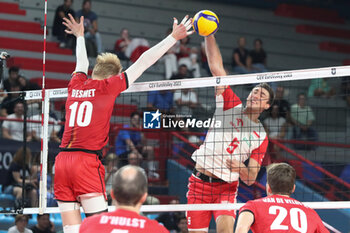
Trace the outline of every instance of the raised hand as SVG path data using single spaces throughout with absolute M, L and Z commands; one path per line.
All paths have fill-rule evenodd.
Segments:
M 189 19 L 188 17 L 190 16 L 186 15 L 183 19 L 179 25 L 178 22 L 178 21 L 175 17 L 174 19 L 172 35 L 176 40 L 179 40 L 184 38 L 189 35 L 190 35 L 195 31 L 188 31 L 191 29 L 192 25 L 191 26 L 192 18 Z
M 65 17 L 63 20 L 66 21 L 62 23 L 68 28 L 64 31 L 68 34 L 72 34 L 76 36 L 76 37 L 83 36 L 84 36 L 84 17 L 82 16 L 80 17 L 80 21 L 78 24 L 70 13 L 69 15 L 68 13 L 69 19 Z

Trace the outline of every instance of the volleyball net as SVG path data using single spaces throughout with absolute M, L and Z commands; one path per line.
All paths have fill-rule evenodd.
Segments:
M 145 169 L 149 180 L 149 205 L 141 207 L 143 212 L 157 213 L 167 211 L 236 209 L 249 200 L 266 196 L 266 165 L 276 162 L 285 162 L 291 164 L 297 172 L 296 190 L 292 196 L 319 211 L 320 217 L 332 224 L 335 215 L 339 222 L 350 217 L 350 162 L 349 129 L 350 117 L 348 103 L 350 84 L 350 67 L 346 66 L 241 75 L 134 83 L 117 98 L 110 123 L 109 142 L 103 150 L 106 173 L 106 189 L 109 193 L 114 172 L 123 165 L 130 164 L 140 166 Z M 247 98 L 255 85 L 264 82 L 268 82 L 275 92 L 275 100 L 270 109 L 263 112 L 259 118 L 264 127 L 269 139 L 269 144 L 259 173 L 254 184 L 249 186 L 240 181 L 236 204 L 214 204 L 186 205 L 186 198 L 188 179 L 192 174 L 195 163 L 190 157 L 204 142 L 209 130 L 221 130 L 222 136 L 215 138 L 215 143 L 222 144 L 227 140 L 223 135 L 229 131 L 236 131 L 242 122 L 234 114 L 231 128 L 220 127 L 213 117 L 217 107 L 214 87 L 229 85 L 242 102 L 241 113 L 243 112 Z M 41 117 L 33 112 L 31 105 L 41 101 L 42 91 L 26 91 L 25 98 L 28 107 L 27 132 L 34 132 L 37 138 L 43 132 L 43 150 L 40 157 L 29 141 L 27 146 L 32 149 L 31 168 L 35 167 L 42 174 L 39 178 L 38 198 L 36 207 L 23 202 L 19 206 L 25 214 L 36 213 L 59 213 L 53 197 L 54 162 L 65 120 L 65 101 L 67 97 L 67 88 L 46 90 L 44 101 L 44 128 L 40 129 Z M 244 125 L 238 134 L 242 145 L 249 149 L 257 143 L 261 144 L 263 140 L 252 125 Z M 240 150 L 233 153 L 234 158 L 247 163 L 250 156 Z M 233 143 L 229 148 L 222 148 L 227 151 L 233 150 L 237 144 Z M 82 125 L 86 120 L 84 114 L 80 114 Z M 125 140 L 132 140 L 134 147 L 130 147 Z M 225 160 L 229 155 L 216 155 Z M 180 205 L 167 205 L 175 200 Z M 222 169 L 213 163 L 213 170 Z M 29 193 L 25 192 L 25 199 L 29 198 Z M 22 189 L 29 189 L 26 183 Z M 110 209 L 114 208 L 110 199 Z M 75 109 L 84 112 L 88 109 Z M 334 215 L 329 221 L 329 215 Z

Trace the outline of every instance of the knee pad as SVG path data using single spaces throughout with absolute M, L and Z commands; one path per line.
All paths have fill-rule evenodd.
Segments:
M 63 227 L 63 232 L 66 233 L 79 233 L 80 224 L 76 224 L 78 225 L 67 225 Z
M 80 210 L 80 204 L 77 202 L 64 202 L 58 201 L 58 204 L 60 212 L 64 212 L 76 210 Z
M 108 204 L 106 200 L 105 199 L 104 195 L 94 196 L 95 197 L 81 195 L 80 197 L 80 201 L 85 213 L 86 214 L 90 216 L 90 215 L 98 213 L 105 212 L 108 208 Z

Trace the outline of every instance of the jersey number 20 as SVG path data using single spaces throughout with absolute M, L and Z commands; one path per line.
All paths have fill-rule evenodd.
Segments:
M 69 121 L 69 127 L 74 127 L 76 123 L 79 127 L 85 127 L 89 125 L 91 121 L 92 115 L 93 107 L 92 103 L 88 101 L 85 101 L 79 104 L 79 102 L 75 102 L 69 106 L 69 108 L 71 111 Z M 85 115 L 84 113 L 85 111 Z
M 293 229 L 298 232 L 305 233 L 307 232 L 307 219 L 306 215 L 304 211 L 298 208 L 291 208 L 289 212 L 290 218 L 290 223 Z M 289 230 L 289 226 L 285 225 L 282 225 L 282 223 L 287 216 L 288 212 L 286 208 L 279 206 L 270 206 L 269 210 L 269 214 L 276 215 L 278 210 L 278 214 L 277 216 L 273 222 L 270 227 L 270 230 Z

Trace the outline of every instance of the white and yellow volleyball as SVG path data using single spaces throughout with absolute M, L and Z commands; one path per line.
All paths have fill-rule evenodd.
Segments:
M 192 25 L 195 31 L 196 32 L 201 36 L 208 36 L 214 34 L 218 30 L 219 26 L 219 20 L 216 14 L 213 12 L 209 10 L 202 10 L 195 14 L 193 18 Z

